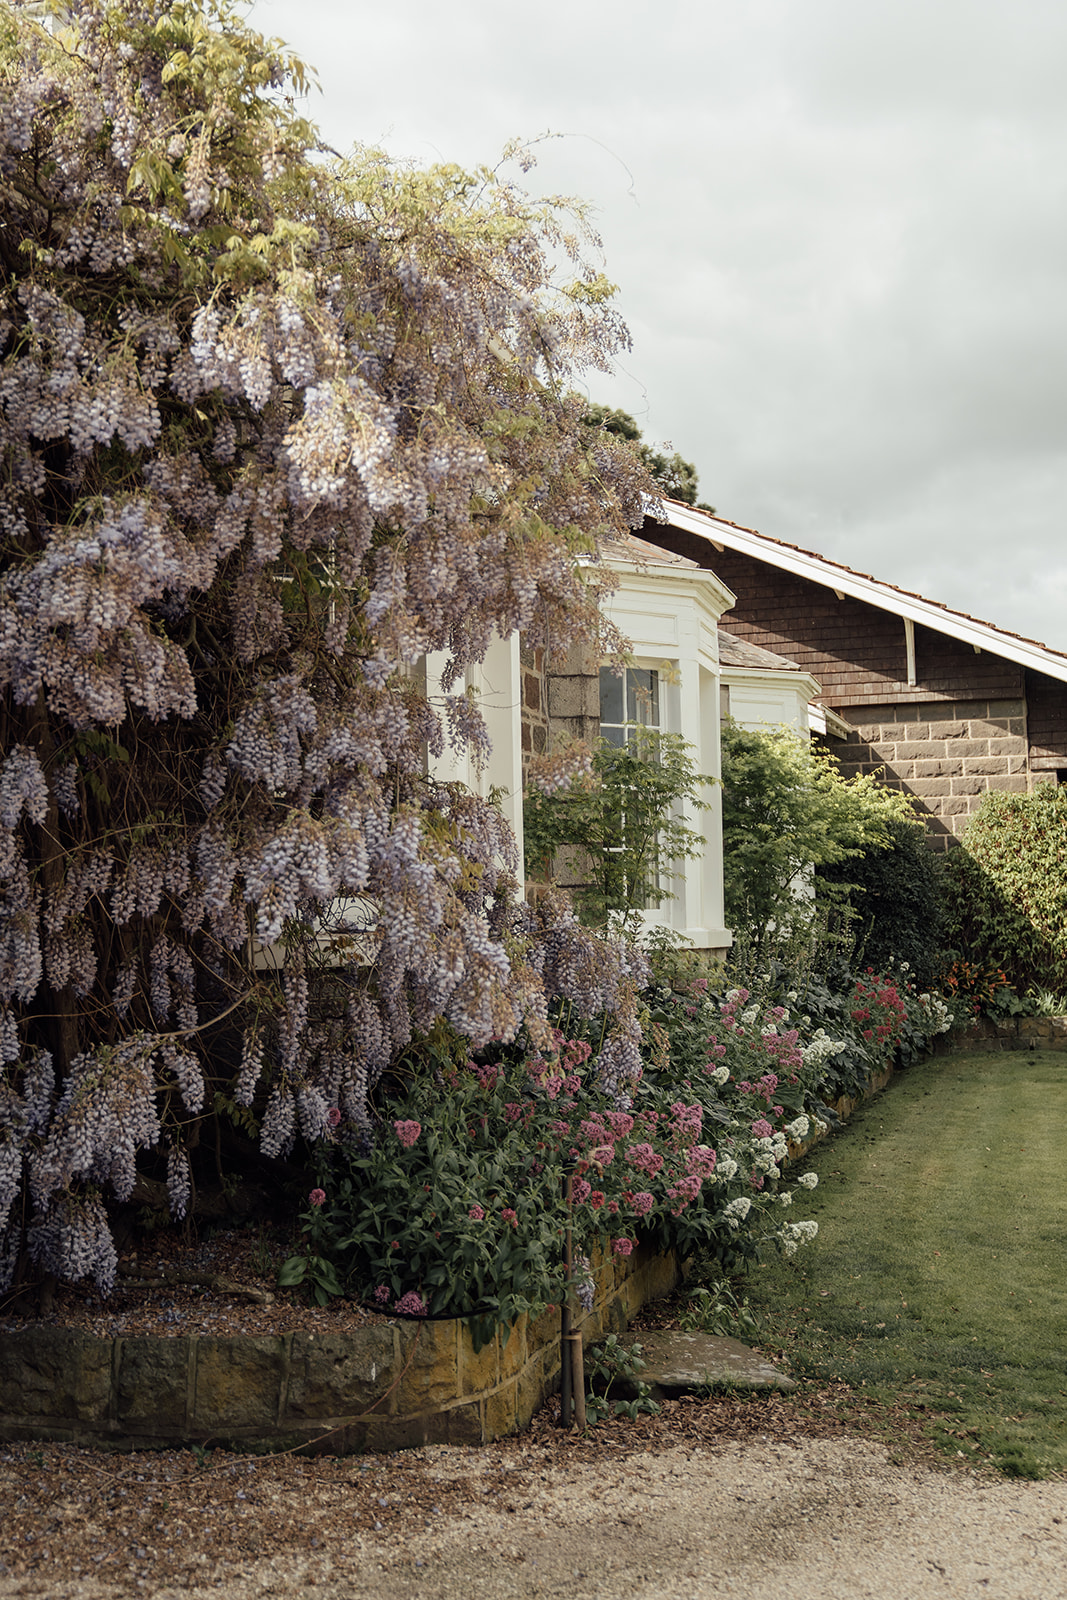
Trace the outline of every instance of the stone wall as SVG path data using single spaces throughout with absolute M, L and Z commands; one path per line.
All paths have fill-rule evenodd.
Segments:
M 847 740 L 831 739 L 828 746 L 839 760 L 844 776 L 884 769 L 885 780 L 917 797 L 928 818 L 927 829 L 930 844 L 944 849 L 953 837 L 961 835 L 987 790 L 1027 791 L 1029 785 L 1026 707 L 1022 698 L 908 705 L 890 704 L 863 708 L 862 720 Z
M 548 698 L 544 650 L 540 647 L 530 647 L 520 641 L 520 659 L 522 686 L 521 703 L 521 748 L 524 776 L 531 756 L 541 756 L 547 753 L 549 746 Z
M 0 1440 L 35 1438 L 122 1449 L 227 1446 L 249 1451 L 301 1446 L 336 1453 L 388 1450 L 426 1443 L 480 1444 L 525 1427 L 546 1397 L 560 1387 L 559 1313 L 553 1310 L 534 1320 L 522 1316 L 505 1341 L 500 1332 L 488 1346 L 475 1353 L 468 1327 L 461 1320 L 398 1320 L 336 1335 L 305 1333 L 235 1337 L 138 1337 L 106 1339 L 48 1324 L 0 1334 Z M 594 1309 L 578 1324 L 588 1342 L 623 1329 L 642 1304 L 674 1289 L 680 1277 L 675 1259 L 639 1247 L 630 1258 L 602 1256 L 594 1265 L 597 1288 Z
M 935 1044 L 935 1054 L 982 1050 L 1029 1051 L 1034 1050 L 1067 1051 L 1067 1017 L 1020 1016 L 1000 1019 L 981 1018 L 946 1036 L 939 1037 Z

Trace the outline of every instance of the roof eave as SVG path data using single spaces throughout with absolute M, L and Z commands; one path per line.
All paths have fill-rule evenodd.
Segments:
M 758 533 L 726 523 L 681 504 L 664 502 L 669 522 L 716 546 L 752 555 L 793 574 L 955 638 L 979 651 L 987 650 L 1025 667 L 1067 683 L 1067 657 L 1035 642 L 1023 640 L 917 596 L 910 596 L 817 556 L 785 546 Z

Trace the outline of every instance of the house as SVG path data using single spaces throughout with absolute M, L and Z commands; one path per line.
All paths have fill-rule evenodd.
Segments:
M 925 813 L 928 841 L 941 849 L 960 836 L 987 790 L 1025 792 L 1042 783 L 1067 782 L 1067 655 L 815 554 L 676 502 L 666 502 L 667 521 L 646 520 L 643 539 L 714 573 L 737 596 L 729 620 L 730 633 L 743 645 L 780 654 L 821 685 L 817 700 L 826 718 L 826 739 L 846 775 L 883 769 L 885 778 L 916 797 Z
M 523 651 L 522 744 L 525 759 L 561 742 L 580 740 L 593 747 L 599 739 L 622 741 L 626 723 L 642 722 L 687 738 L 697 770 L 717 778 L 721 775 L 720 722 L 727 714 L 746 727 L 793 725 L 802 736 L 827 734 L 827 715 L 838 732 L 837 719 L 818 705 L 819 681 L 795 662 L 741 638 L 721 625 L 722 616 L 736 604 L 736 596 L 712 571 L 687 556 L 666 551 L 656 543 L 633 537 L 610 546 L 604 556 L 617 578 L 617 587 L 604 603 L 608 617 L 632 644 L 632 663 L 621 677 L 602 663 L 591 646 L 574 649 L 564 658 L 546 662 L 542 651 Z M 680 936 L 693 948 L 722 956 L 733 941 L 724 924 L 720 791 L 715 786 L 708 791 L 708 808 L 683 814 L 686 825 L 704 834 L 705 848 L 701 859 L 676 863 L 671 897 L 641 914 L 648 931 L 663 929 Z
M 829 725 L 843 735 L 847 730 L 836 716 L 817 703 L 822 688 L 817 680 L 793 661 L 741 638 L 720 626 L 718 636 L 722 688 L 720 706 L 721 718 L 729 717 L 741 726 L 752 729 L 792 726 L 800 735 L 826 737 Z

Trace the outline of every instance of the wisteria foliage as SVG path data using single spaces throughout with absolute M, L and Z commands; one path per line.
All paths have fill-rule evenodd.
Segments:
M 639 522 L 647 483 L 625 447 L 580 425 L 586 404 L 571 393 L 584 367 L 605 368 L 625 338 L 580 211 L 531 199 L 496 173 L 400 169 L 372 150 L 330 159 L 288 98 L 306 76 L 280 44 L 250 33 L 221 3 L 78 0 L 61 6 L 0 6 L 0 713 L 0 1274 L 6 1287 L 22 1249 L 44 1271 L 109 1284 L 116 1263 L 107 1209 L 133 1195 L 144 1151 L 179 1217 L 192 1203 L 189 1151 L 220 1104 L 254 1110 L 269 1157 L 335 1127 L 369 1131 L 368 1093 L 413 1037 L 442 1018 L 480 1044 L 542 1019 L 556 998 L 618 1014 L 603 1070 L 621 1093 L 636 1067 L 635 958 L 591 941 L 556 901 L 530 911 L 515 896 L 515 844 L 495 806 L 432 776 L 445 745 L 485 752 L 486 730 L 464 679 L 498 635 L 558 648 L 598 630 L 599 541 Z M 427 651 L 447 651 L 443 703 L 421 693 L 417 665 Z

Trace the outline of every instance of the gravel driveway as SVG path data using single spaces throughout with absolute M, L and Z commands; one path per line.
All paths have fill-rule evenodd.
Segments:
M 320 1600 L 498 1600 L 529 1595 L 584 1600 L 697 1600 L 744 1595 L 750 1600 L 906 1600 L 913 1596 L 1067 1598 L 1067 1482 L 1011 1483 L 930 1463 L 917 1441 L 886 1444 L 858 1435 L 816 1403 L 772 1397 L 754 1402 L 723 1398 L 676 1405 L 659 1418 L 608 1426 L 585 1440 L 562 1434 L 544 1417 L 524 1437 L 477 1450 L 430 1448 L 377 1458 L 252 1458 L 184 1452 L 118 1457 L 53 1445 L 21 1445 L 0 1453 L 0 1594 L 45 1600 L 289 1596 Z

